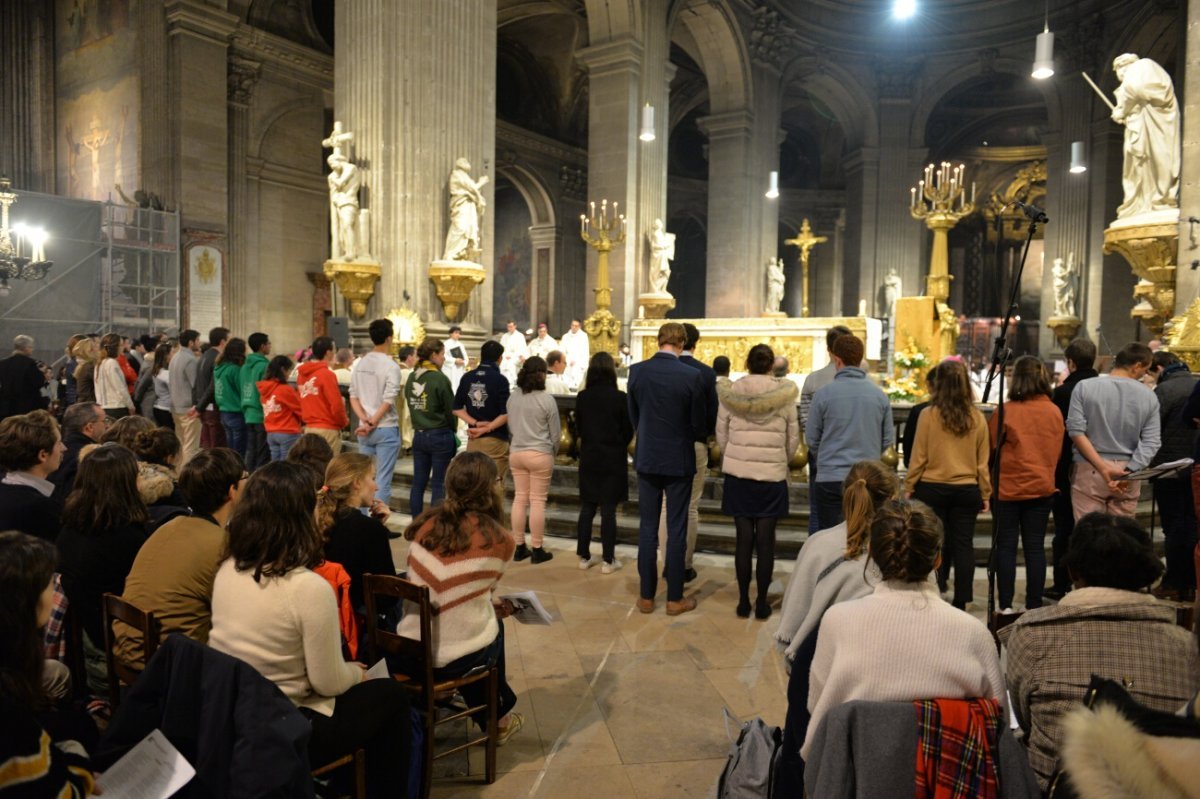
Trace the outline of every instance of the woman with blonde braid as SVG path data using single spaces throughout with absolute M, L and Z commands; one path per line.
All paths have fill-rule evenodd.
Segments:
M 807 761 L 814 736 L 827 712 L 848 701 L 911 701 L 936 698 L 947 699 L 989 698 L 1003 701 L 1005 687 L 993 638 L 981 621 L 946 604 L 929 578 L 941 559 L 942 524 L 929 508 L 918 502 L 890 501 L 878 511 L 870 529 L 869 554 L 883 578 L 870 595 L 831 607 L 823 618 L 811 669 L 808 707 L 812 713 L 801 754 Z
M 784 595 L 781 622 L 775 638 L 787 646 L 786 653 L 790 661 L 807 637 L 816 630 L 825 611 L 834 604 L 868 595 L 879 573 L 873 568 L 864 569 L 870 527 L 879 508 L 898 494 L 899 485 L 894 472 L 880 461 L 861 461 L 852 466 L 843 483 L 843 505 L 844 522 L 814 534 L 805 541 L 798 556 Z
M 389 541 L 389 532 L 383 523 L 390 516 L 387 507 L 375 498 L 376 484 L 373 458 L 359 453 L 342 453 L 330 461 L 325 474 L 325 482 L 317 495 L 316 516 L 317 527 L 326 539 L 324 553 L 327 560 L 342 565 L 351 579 L 350 596 L 355 609 L 362 613 L 365 605 L 362 589 L 363 574 L 395 575 L 396 571 Z M 370 507 L 370 516 L 360 512 L 363 507 Z

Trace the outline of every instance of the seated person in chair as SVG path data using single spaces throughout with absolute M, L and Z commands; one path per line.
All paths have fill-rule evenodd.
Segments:
M 1005 690 L 994 641 L 982 622 L 944 602 L 930 576 L 940 562 L 943 531 L 940 522 L 930 509 L 919 502 L 891 501 L 879 508 L 871 527 L 869 552 L 883 579 L 869 596 L 831 606 L 823 616 L 810 675 L 809 708 L 812 715 L 801 754 L 807 760 L 814 735 L 827 712 L 838 705 L 853 700 L 884 701 L 991 698 L 1002 702 Z
M 308 748 L 310 764 L 316 768 L 365 748 L 368 796 L 393 796 L 406 781 L 412 727 L 407 692 L 399 683 L 385 678 L 366 681 L 363 664 L 343 661 L 336 599 L 327 582 L 311 570 L 323 560 L 323 540 L 316 527 L 311 472 L 303 466 L 279 460 L 261 467 L 245 482 L 242 495 L 228 526 L 228 558 L 219 566 L 213 586 L 211 647 L 245 661 L 278 686 L 313 726 Z
M 466 451 L 453 458 L 445 474 L 445 501 L 426 510 L 411 523 L 403 535 L 411 542 L 408 557 L 408 580 L 428 587 L 434 613 L 432 647 L 436 679 L 445 680 L 461 677 L 481 666 L 497 665 L 499 673 L 498 743 L 502 744 L 524 725 L 522 715 L 512 712 L 517 697 L 505 678 L 504 627 L 498 617 L 510 614 L 511 608 L 501 606 L 493 598 L 493 592 L 514 551 L 514 540 L 499 520 L 505 517 L 495 462 L 486 453 Z M 470 707 L 486 704 L 486 683 L 481 681 L 462 687 L 461 692 Z M 420 620 L 417 614 L 408 614 L 401 620 L 396 633 L 412 639 L 420 639 Z M 475 720 L 483 728 L 483 718 Z
M 1135 700 L 1154 710 L 1175 712 L 1192 698 L 1200 686 L 1200 668 L 1195 637 L 1175 623 L 1176 610 L 1147 592 L 1164 571 L 1148 535 L 1134 519 L 1093 512 L 1076 522 L 1064 562 L 1075 588 L 1056 605 L 1031 610 L 997 633 L 1008 651 L 1006 676 L 1016 715 L 1024 734 L 1030 761 L 1043 789 L 1056 771 L 1063 737 L 1062 720 L 1068 711 L 1083 704 L 1092 675 L 1121 682 Z

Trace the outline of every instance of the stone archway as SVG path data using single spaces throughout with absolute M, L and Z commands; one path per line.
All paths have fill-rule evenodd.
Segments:
M 540 321 L 548 321 L 554 310 L 555 268 L 561 236 L 558 230 L 554 204 L 547 189 L 533 173 L 521 166 L 512 164 L 498 164 L 497 168 L 495 239 L 496 265 L 494 273 L 493 317 L 498 327 L 501 319 L 514 318 L 520 327 L 531 326 Z M 524 204 L 524 212 L 514 205 Z

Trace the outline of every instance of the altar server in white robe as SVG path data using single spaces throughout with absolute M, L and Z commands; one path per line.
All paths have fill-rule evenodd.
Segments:
M 518 371 L 522 363 L 530 355 L 524 334 L 518 330 L 515 321 L 509 319 L 506 324 L 506 332 L 500 336 L 500 342 L 504 349 L 501 364 L 501 373 L 508 378 L 510 384 L 515 384 Z
M 583 331 L 579 320 L 573 319 L 570 326 L 570 330 L 563 335 L 559 346 L 566 358 L 566 370 L 563 378 L 571 390 L 577 390 L 582 382 L 590 359 L 589 342 L 587 334 Z
M 536 356 L 546 359 L 550 352 L 560 349 L 559 344 L 553 337 L 549 335 L 546 323 L 539 323 L 537 329 L 537 335 L 529 344 L 529 355 Z

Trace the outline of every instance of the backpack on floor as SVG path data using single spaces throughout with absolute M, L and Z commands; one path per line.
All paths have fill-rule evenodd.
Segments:
M 735 742 L 729 732 L 729 722 L 740 723 L 726 708 L 724 714 L 727 735 L 731 742 L 730 754 L 718 782 L 716 799 L 768 799 L 772 796 L 776 769 L 782 748 L 782 730 L 778 727 L 769 727 L 759 716 L 741 725 L 741 730 Z

